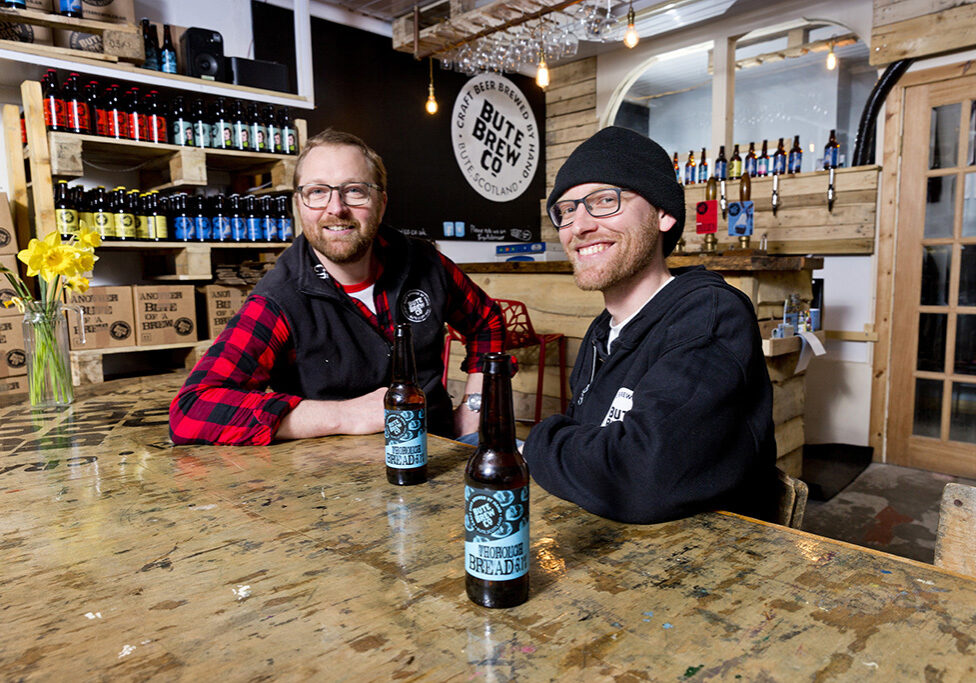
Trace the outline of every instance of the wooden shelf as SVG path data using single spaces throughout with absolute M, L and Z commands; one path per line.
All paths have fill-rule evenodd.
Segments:
M 224 249 L 286 249 L 292 242 L 236 242 L 227 243 L 207 242 L 166 242 L 144 241 L 105 241 L 99 246 L 99 250 L 108 248 L 117 249 L 130 249 L 142 251 L 149 250 L 161 250 L 176 251 L 185 249 L 189 247 L 201 248 L 206 251 L 213 248 Z
M 770 339 L 762 339 L 762 345 L 764 356 L 771 357 L 783 355 L 797 351 L 799 351 L 802 345 L 802 339 L 798 334 L 790 337 Z M 820 330 L 813 333 L 822 342 L 826 339 L 826 335 L 824 331 Z
M 127 60 L 141 64 L 145 60 L 145 56 L 140 28 L 133 24 L 116 23 L 99 21 L 89 19 L 68 17 L 57 14 L 28 9 L 18 9 L 0 8 L 0 18 L 16 23 L 36 25 L 55 29 L 70 30 L 99 35 L 102 39 L 103 53 L 97 53 L 57 47 L 27 44 L 41 53 L 77 57 L 114 62 Z M 0 42 L 6 47 L 17 49 L 26 44 L 15 41 L 4 40 Z
M 73 384 L 77 386 L 85 384 L 104 382 L 103 361 L 104 357 L 110 355 L 185 349 L 188 353 L 187 363 L 193 358 L 193 353 L 197 348 L 201 354 L 214 342 L 211 338 L 207 340 L 182 342 L 178 343 L 142 346 L 130 346 L 110 348 L 78 349 L 69 351 Z

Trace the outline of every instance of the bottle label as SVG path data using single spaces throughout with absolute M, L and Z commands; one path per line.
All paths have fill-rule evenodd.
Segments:
M 465 485 L 465 569 L 467 573 L 482 580 L 497 581 L 517 579 L 529 571 L 530 548 L 529 543 L 529 486 L 508 490 L 495 490 L 472 487 Z
M 707 182 L 708 178 L 708 165 L 704 163 L 700 163 L 698 166 L 698 182 L 703 183 Z
M 695 173 L 695 166 L 691 165 L 685 165 L 684 183 L 685 185 L 694 184 L 696 176 Z
M 777 175 L 785 173 L 786 169 L 786 154 L 778 154 L 773 157 L 772 173 Z
M 760 158 L 757 162 L 756 172 L 758 176 L 764 176 L 768 175 L 769 171 L 769 158 Z
M 210 147 L 211 143 L 211 124 L 199 121 L 194 125 L 195 146 L 203 148 Z
M 233 131 L 233 144 L 236 149 L 241 150 L 250 150 L 250 138 L 248 126 L 242 122 L 238 122 L 234 124 Z
M 89 211 L 85 211 L 83 212 L 78 212 L 79 229 L 89 231 L 93 230 L 93 214 Z
M 55 209 L 56 223 L 58 228 L 58 232 L 62 235 L 72 235 L 78 233 L 78 215 L 76 210 L 72 209 Z
M 385 440 L 385 460 L 388 467 L 399 469 L 405 469 L 421 467 L 427 463 L 427 442 L 425 409 L 412 410 L 386 409 L 384 434 Z
M 195 233 L 195 221 L 191 218 L 187 216 L 178 216 L 174 218 L 175 239 L 182 241 L 193 240 Z
M 147 116 L 149 141 L 156 143 L 167 143 L 167 126 L 165 117 L 154 114 Z
M 61 13 L 73 12 L 82 13 L 82 0 L 60 0 L 59 4 Z
M 244 218 L 240 217 L 231 217 L 231 236 L 233 240 L 239 242 L 247 240 L 247 224 Z
M 295 130 L 287 126 L 282 128 L 282 135 L 284 147 L 284 152 L 288 154 L 296 154 L 297 145 L 295 131 Z
M 263 219 L 256 217 L 247 217 L 247 239 L 254 241 L 262 241 L 264 236 L 264 232 Z
M 757 159 L 750 157 L 746 157 L 744 165 L 744 172 L 750 176 L 755 177 L 757 172 Z
M 730 163 L 729 170 L 729 178 L 735 179 L 740 177 L 742 173 L 742 164 L 741 160 L 734 160 Z
M 219 120 L 214 127 L 212 145 L 214 148 L 225 149 L 231 149 L 233 146 L 233 127 L 231 123 L 224 120 Z
M 195 218 L 196 232 L 196 239 L 201 240 L 209 240 L 211 237 L 211 226 L 210 219 L 205 216 L 198 216 Z
M 161 70 L 165 73 L 177 74 L 177 64 L 175 51 L 163 49 L 161 53 Z
M 129 138 L 127 120 L 127 116 L 120 110 L 114 109 L 106 112 L 106 120 L 107 136 L 118 139 Z
M 279 236 L 282 241 L 290 241 L 293 237 L 292 218 L 282 218 L 278 220 L 279 226 Z
M 116 237 L 128 239 L 133 239 L 136 235 L 136 225 L 135 216 L 130 213 L 115 213 L 115 219 Z
M 802 153 L 794 152 L 789 153 L 789 160 L 788 165 L 789 169 L 789 173 L 799 173 L 801 168 L 802 162 Z
M 115 236 L 114 215 L 110 213 L 102 211 L 96 211 L 93 215 L 94 226 L 101 238 L 112 238 Z
M 271 217 L 264 217 L 264 227 L 263 234 L 265 241 L 275 241 L 278 235 L 277 220 Z
M 108 114 L 106 110 L 98 108 L 96 110 L 96 131 L 98 135 L 104 136 L 108 135 Z
M 90 128 L 90 123 L 88 107 L 87 103 L 75 100 L 71 100 L 68 105 L 69 127 L 74 131 L 79 132 L 89 132 Z
M 152 239 L 151 228 L 150 223 L 147 216 L 143 215 L 136 216 L 137 221 L 136 226 L 136 236 L 141 240 L 148 240 Z
M 834 168 L 838 167 L 839 147 L 827 147 L 824 152 L 824 169 Z
M 155 237 L 160 240 L 164 240 L 168 239 L 168 222 L 166 216 L 162 214 L 153 216 L 155 225 Z
M 250 126 L 250 135 L 252 147 L 255 151 L 266 152 L 268 151 L 267 139 L 268 138 L 266 126 L 256 123 Z
M 715 177 L 720 180 L 727 179 L 728 165 L 726 161 L 716 161 L 715 166 Z
M 182 119 L 176 119 L 172 125 L 173 143 L 182 146 L 194 146 L 194 134 L 193 127 L 189 122 Z
M 284 150 L 281 139 L 281 130 L 276 126 L 268 124 L 267 128 L 268 132 L 268 152 L 284 153 Z
M 46 126 L 50 128 L 54 126 L 65 127 L 67 120 L 66 108 L 64 100 L 51 96 L 44 98 L 44 106 L 43 106 L 45 122 Z
M 229 218 L 225 216 L 215 216 L 211 222 L 212 230 L 214 239 L 220 241 L 228 241 L 232 238 L 231 227 L 231 222 Z
M 134 140 L 141 140 L 145 139 L 145 132 L 144 119 L 139 113 L 129 113 L 127 118 L 128 120 L 128 138 Z

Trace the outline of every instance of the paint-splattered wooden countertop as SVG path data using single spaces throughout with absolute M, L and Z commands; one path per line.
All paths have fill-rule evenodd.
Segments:
M 973 680 L 976 663 L 976 582 L 917 563 L 730 515 L 708 514 L 661 525 L 624 525 L 595 517 L 532 486 L 532 593 L 528 604 L 494 612 L 467 602 L 463 580 L 462 474 L 468 446 L 431 438 L 431 482 L 399 489 L 384 481 L 382 436 L 322 438 L 262 447 L 174 447 L 167 439 L 166 408 L 182 377 L 167 376 L 84 387 L 70 410 L 34 416 L 23 404 L 0 408 L 0 675 L 5 680 L 159 679 L 164 680 L 484 680 Z

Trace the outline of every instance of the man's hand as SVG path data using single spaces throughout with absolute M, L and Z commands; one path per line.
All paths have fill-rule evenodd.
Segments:
M 348 400 L 335 401 L 303 400 L 289 413 L 283 418 L 275 435 L 279 439 L 293 439 L 336 434 L 369 434 L 383 431 L 385 418 L 383 401 L 387 388 L 381 387 L 368 394 Z
M 466 405 L 463 403 L 455 409 L 453 414 L 455 431 L 455 436 L 458 437 L 478 431 L 480 420 L 480 413 L 476 413 L 468 409 Z

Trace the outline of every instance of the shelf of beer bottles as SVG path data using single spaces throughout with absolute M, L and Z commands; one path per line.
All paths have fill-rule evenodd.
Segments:
M 107 164 L 115 167 L 138 167 L 139 170 L 165 164 L 175 157 L 182 157 L 183 165 L 202 165 L 217 170 L 243 172 L 262 172 L 279 163 L 289 165 L 294 163 L 295 156 L 262 152 L 189 147 L 172 144 L 109 138 L 98 136 L 65 132 L 48 132 L 52 175 L 59 176 L 80 177 L 85 173 L 83 160 L 97 164 Z M 205 175 L 201 179 L 206 185 Z
M 184 242 L 169 241 L 107 240 L 101 243 L 99 249 L 111 248 L 118 249 L 132 249 L 136 250 L 155 249 L 172 251 L 185 249 L 189 246 L 206 249 L 284 249 L 291 245 L 291 242 L 206 242 L 202 241 Z

